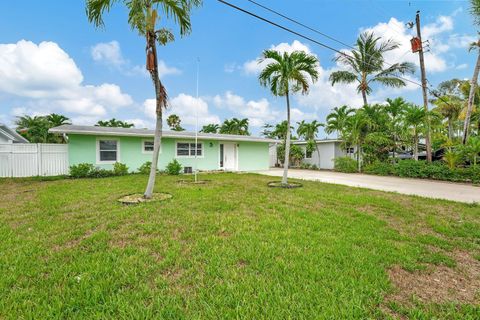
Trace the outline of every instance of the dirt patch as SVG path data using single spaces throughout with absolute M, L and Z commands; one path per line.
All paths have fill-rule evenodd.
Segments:
M 53 251 L 57 252 L 62 250 L 75 248 L 76 247 L 84 240 L 90 237 L 94 234 L 97 229 L 93 229 L 87 230 L 84 235 L 83 235 L 78 238 L 68 241 L 61 245 L 56 245 L 53 247 Z
M 426 271 L 409 272 L 403 269 L 399 266 L 395 266 L 388 271 L 389 277 L 395 288 L 395 292 L 385 298 L 385 302 L 396 302 L 406 306 L 411 305 L 413 296 L 425 304 L 434 303 L 440 304 L 452 302 L 462 304 L 475 304 L 480 302 L 480 262 L 472 257 L 468 252 L 458 251 L 451 255 L 457 261 L 457 268 L 451 268 L 442 265 L 438 266 L 429 265 Z

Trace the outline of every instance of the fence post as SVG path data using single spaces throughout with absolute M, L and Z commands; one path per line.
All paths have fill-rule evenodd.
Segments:
M 38 143 L 36 144 L 37 152 L 37 176 L 39 176 L 41 175 L 42 167 L 42 147 L 40 143 Z

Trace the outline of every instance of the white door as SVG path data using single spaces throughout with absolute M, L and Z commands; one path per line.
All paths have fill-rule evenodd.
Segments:
M 236 156 L 236 145 L 231 143 L 227 143 L 223 144 L 223 169 L 227 171 L 236 171 L 236 161 L 237 163 Z

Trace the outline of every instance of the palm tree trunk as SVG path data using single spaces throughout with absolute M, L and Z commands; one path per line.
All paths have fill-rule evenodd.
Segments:
M 361 91 L 364 104 L 365 105 L 367 105 L 368 104 L 366 92 L 367 91 L 363 90 Z
M 360 157 L 361 149 L 361 145 L 359 144 L 357 144 L 357 168 L 359 173 L 361 173 L 361 164 Z
M 284 167 L 284 171 L 282 180 L 282 184 L 287 184 L 288 182 L 288 168 L 289 164 L 290 144 L 290 106 L 289 97 L 289 93 L 287 90 L 286 94 L 287 108 L 287 128 L 285 144 L 285 152 Z
M 415 130 L 414 135 L 414 160 L 417 161 L 418 161 L 418 137 L 416 132 L 416 128 Z
M 452 119 L 450 118 L 448 118 L 448 131 L 449 139 L 453 139 L 453 126 Z
M 396 135 L 394 133 L 393 138 L 393 142 L 394 142 L 392 155 L 393 159 L 393 164 L 395 164 L 396 152 L 396 147 L 397 143 L 396 139 Z
M 166 96 L 165 88 L 163 86 L 159 78 L 156 46 L 155 39 L 153 35 L 147 36 L 147 48 L 151 48 L 154 56 L 154 68 L 150 72 L 153 83 L 155 88 L 156 100 L 156 123 L 154 135 L 154 147 L 149 177 L 146 189 L 144 195 L 145 198 L 148 199 L 152 198 L 155 182 L 160 148 L 161 144 L 162 126 L 162 114 Z
M 320 153 L 318 145 L 314 139 L 316 148 L 317 151 L 318 161 L 318 169 L 321 169 L 321 164 Z
M 464 129 L 462 143 L 466 144 L 468 137 L 470 122 L 471 115 L 473 107 L 475 92 L 477 85 L 478 77 L 480 69 L 480 50 L 479 52 L 473 76 L 470 82 L 470 89 L 467 107 L 467 110 L 464 123 Z M 480 39 L 479 41 L 479 46 L 480 44 Z

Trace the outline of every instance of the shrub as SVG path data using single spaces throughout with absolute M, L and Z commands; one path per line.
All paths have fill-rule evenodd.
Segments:
M 396 175 L 402 177 L 423 178 L 427 178 L 426 173 L 426 162 L 424 161 L 417 161 L 409 159 L 405 160 L 399 161 L 395 168 Z
M 89 177 L 94 178 L 101 178 L 110 177 L 115 175 L 114 171 L 101 168 L 97 167 L 96 167 L 89 173 Z
M 318 166 L 316 164 L 312 164 L 310 168 L 313 170 L 319 170 Z
M 392 163 L 376 161 L 372 163 L 367 165 L 363 168 L 363 172 L 366 173 L 377 175 L 382 175 L 384 176 L 389 175 L 393 175 L 395 172 L 395 168 L 393 164 Z
M 91 172 L 94 170 L 94 166 L 92 164 L 86 163 L 81 163 L 79 164 L 70 166 L 70 176 L 73 178 L 84 178 L 89 177 Z
M 303 159 L 305 155 L 303 150 L 300 146 L 292 144 L 291 143 L 290 148 L 289 166 L 300 166 Z M 282 165 L 284 164 L 285 154 L 285 146 L 283 143 L 277 146 L 277 156 L 278 160 L 281 164 Z
M 138 170 L 140 174 L 150 174 L 151 166 L 152 162 L 151 161 L 147 161 L 140 166 Z
M 308 163 L 301 163 L 300 168 L 303 169 L 311 169 L 312 167 L 312 165 Z
M 118 162 L 116 162 L 113 167 L 113 171 L 114 175 L 119 176 L 127 175 L 129 172 L 128 173 L 128 168 L 125 164 Z
M 357 172 L 357 162 L 353 159 L 349 157 L 340 157 L 334 159 L 334 165 L 335 171 L 348 173 L 352 173 Z
M 170 175 L 179 175 L 182 169 L 182 167 L 180 163 L 175 159 L 169 163 L 166 168 L 166 173 Z

